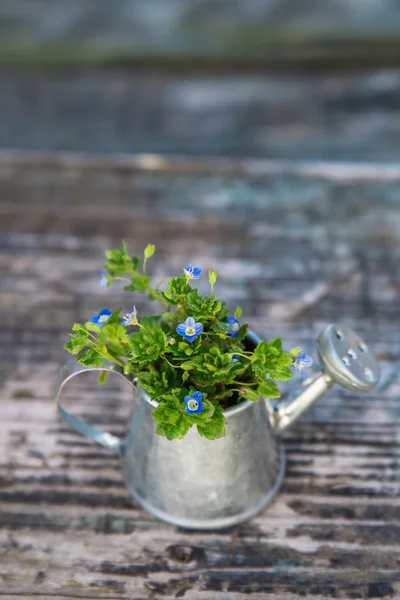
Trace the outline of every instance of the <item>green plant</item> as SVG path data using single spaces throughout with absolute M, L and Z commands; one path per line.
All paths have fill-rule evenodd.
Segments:
M 251 351 L 245 343 L 249 326 L 239 323 L 242 312 L 239 306 L 231 316 L 225 303 L 213 294 L 217 276 L 215 271 L 209 271 L 210 295 L 202 296 L 189 284 L 200 277 L 201 269 L 188 264 L 179 277 L 170 279 L 166 289 L 160 290 L 162 282 L 154 288 L 146 271 L 148 259 L 154 254 L 155 246 L 150 244 L 145 248 L 143 262 L 138 256 L 130 257 L 124 242 L 122 248 L 106 251 L 106 260 L 100 282 L 102 286 L 110 286 L 115 279 L 124 281 L 126 291 L 147 294 L 150 301 L 157 301 L 163 309 L 159 314 L 138 319 L 136 309 L 121 318 L 120 310 L 104 309 L 84 324 L 74 323 L 66 348 L 82 365 L 101 367 L 107 359 L 119 365 L 125 374 L 135 374 L 140 385 L 158 405 L 153 414 L 156 421 L 156 432 L 170 439 L 183 438 L 191 426 L 196 425 L 199 434 L 209 439 L 224 437 L 226 420 L 222 410 L 246 400 L 257 402 L 262 397 L 277 398 L 281 395 L 275 382 L 291 379 L 293 365 L 299 370 L 312 364 L 312 359 L 297 348 L 289 352 L 284 351 L 280 338 L 261 342 Z M 105 370 L 98 379 L 102 384 L 107 376 Z

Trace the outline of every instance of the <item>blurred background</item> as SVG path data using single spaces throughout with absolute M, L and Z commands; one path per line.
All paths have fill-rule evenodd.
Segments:
M 37 335 L 45 336 L 51 311 L 54 331 L 63 337 L 72 319 L 84 319 L 99 307 L 98 273 L 105 249 L 125 238 L 134 253 L 153 241 L 159 250 L 155 269 L 172 274 L 188 261 L 222 270 L 219 283 L 228 300 L 244 303 L 249 320 L 274 333 L 295 314 L 307 340 L 325 319 L 345 316 L 377 338 L 380 327 L 395 335 L 378 304 L 384 303 L 391 319 L 398 318 L 399 281 L 397 264 L 400 232 L 399 181 L 400 127 L 400 2 L 396 0 L 201 0 L 12 0 L 1 0 L 0 5 L 0 195 L 3 248 L 13 251 L 5 269 L 3 302 L 8 326 L 26 336 L 26 314 Z M 62 345 L 43 338 L 42 353 L 47 356 Z
M 367 396 L 333 388 L 285 435 L 289 470 L 274 514 L 268 511 L 246 529 L 246 535 L 287 546 L 284 553 L 262 546 L 240 546 L 240 537 L 227 537 L 207 555 L 210 538 L 180 559 L 187 570 L 212 564 L 217 574 L 202 586 L 222 598 L 230 577 L 249 594 L 248 579 L 263 598 L 272 591 L 343 597 L 394 597 L 398 583 L 399 498 L 400 341 L 400 0 L 0 0 L 0 547 L 4 585 L 11 594 L 27 598 L 26 590 L 50 594 L 56 590 L 84 597 L 148 597 L 144 586 L 165 596 L 170 578 L 174 597 L 186 594 L 188 580 L 172 580 L 183 565 L 176 563 L 170 540 L 190 546 L 194 539 L 156 524 L 126 494 L 115 457 L 75 435 L 58 420 L 53 398 L 57 372 L 68 357 L 63 348 L 73 321 L 85 321 L 104 307 L 121 307 L 125 314 L 135 302 L 140 315 L 156 309 L 143 298 L 124 294 L 117 284 L 105 290 L 98 285 L 104 250 L 126 241 L 133 255 L 152 242 L 158 248 L 149 266 L 156 280 L 178 274 L 187 263 L 218 271 L 216 290 L 232 311 L 240 304 L 244 319 L 262 337 L 282 336 L 285 348 L 300 346 L 316 360 L 315 338 L 326 323 L 339 320 L 358 331 L 377 353 L 382 369 L 382 384 Z M 111 391 L 91 385 L 68 398 L 70 410 L 123 436 L 132 395 L 114 386 Z M 285 580 L 287 564 L 299 575 Z M 168 574 L 159 549 L 168 557 Z M 266 566 L 280 567 L 264 573 Z
M 6 148 L 52 151 L 68 150 L 107 153 L 157 152 L 170 154 L 248 156 L 299 159 L 369 160 L 398 160 L 400 132 L 399 111 L 400 4 L 399 0 L 147 0 L 1 0 L 0 5 L 0 146 Z

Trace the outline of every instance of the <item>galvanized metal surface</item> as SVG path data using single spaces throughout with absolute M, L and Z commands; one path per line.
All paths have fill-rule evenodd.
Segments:
M 285 600 L 299 598 L 392 598 L 400 594 L 399 374 L 400 214 L 396 168 L 329 165 L 307 165 L 225 161 L 207 165 L 162 161 L 163 169 L 152 169 L 149 160 L 89 161 L 21 159 L 0 157 L 1 216 L 0 371 L 2 383 L 0 403 L 0 598 L 146 598 L 223 600 L 244 598 Z M 190 533 L 161 524 L 141 510 L 126 492 L 116 457 L 72 433 L 58 418 L 53 399 L 55 375 L 67 357 L 61 348 L 72 321 L 85 319 L 104 306 L 131 306 L 118 287 L 106 291 L 97 286 L 104 248 L 118 244 L 123 237 L 134 252 L 153 240 L 159 248 L 153 266 L 155 277 L 178 272 L 188 259 L 219 272 L 219 292 L 233 308 L 240 303 L 252 328 L 269 338 L 281 334 L 286 347 L 300 345 L 312 355 L 313 340 L 326 323 L 339 319 L 356 330 L 378 354 L 383 380 L 376 390 L 362 396 L 334 387 L 284 436 L 288 457 L 287 475 L 277 502 L 249 523 L 217 533 Z M 122 436 L 131 410 L 131 391 L 122 382 L 100 391 L 94 379 L 71 388 L 68 405 L 77 415 Z M 136 304 L 141 313 L 147 304 L 140 299 Z

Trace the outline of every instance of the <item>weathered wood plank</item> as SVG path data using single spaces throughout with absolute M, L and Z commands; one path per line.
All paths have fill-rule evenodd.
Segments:
M 334 67 L 339 69 L 378 64 L 390 65 L 398 64 L 398 31 L 400 23 L 400 12 L 397 4 L 389 0 L 345 3 L 338 0 L 325 0 L 323 8 L 319 2 L 302 0 L 301 8 L 296 0 L 281 1 L 277 4 L 272 0 L 254 0 L 250 2 L 203 0 L 170 0 L 166 4 L 155 0 L 147 0 L 145 5 L 138 0 L 103 0 L 99 3 L 88 0 L 71 0 L 67 3 L 57 0 L 14 0 L 14 2 L 3 2 L 0 9 L 0 58 L 3 64 L 92 65 L 126 64 L 133 60 L 140 64 L 152 64 L 159 68 L 172 63 L 192 68 L 205 63 L 215 68 L 226 65 L 237 70 L 242 64 L 251 69 L 255 64 L 273 69 L 285 67 L 321 68 Z
M 0 598 L 104 598 L 141 600 L 145 598 L 224 600 L 242 598 L 283 600 L 341 598 L 393 598 L 400 594 L 400 490 L 399 399 L 400 395 L 398 318 L 399 238 L 398 168 L 304 164 L 261 161 L 186 161 L 163 158 L 146 165 L 145 157 L 96 158 L 15 156 L 0 155 L 0 277 L 0 315 L 7 315 L 0 331 L 1 382 L 0 410 Z M 339 317 L 360 331 L 381 357 L 383 379 L 381 387 L 365 397 L 337 389 L 330 391 L 285 437 L 289 465 L 282 492 L 275 504 L 250 522 L 222 532 L 198 533 L 170 528 L 147 515 L 126 493 L 115 456 L 70 431 L 58 418 L 52 397 L 57 368 L 67 357 L 61 346 L 74 319 L 85 319 L 104 305 L 121 304 L 122 289 L 101 290 L 97 279 L 104 249 L 125 238 L 134 251 L 155 240 L 160 251 L 154 262 L 156 278 L 179 271 L 188 257 L 219 272 L 219 290 L 232 307 L 241 304 L 252 326 L 266 336 L 282 335 L 287 346 L 300 344 L 313 354 L 315 337 L 324 323 Z M 69 389 L 66 400 L 72 411 L 123 436 L 133 400 L 129 386 L 111 378 L 104 389 L 89 377 Z M 145 311 L 145 303 L 139 298 L 138 310 Z
M 0 147 L 38 151 L 84 151 L 94 153 L 135 153 L 180 154 L 187 159 L 180 161 L 190 168 L 189 156 L 210 156 L 252 157 L 295 160 L 388 161 L 398 163 L 400 142 L 399 93 L 400 73 L 398 64 L 396 69 L 373 70 L 364 74 L 358 72 L 311 75 L 309 70 L 302 75 L 297 68 L 292 74 L 213 75 L 212 71 L 201 75 L 182 75 L 141 73 L 137 70 L 79 70 L 49 71 L 37 69 L 16 70 L 0 69 Z M 162 166 L 164 159 L 148 155 L 141 163 L 149 169 Z M 103 172 L 99 181 L 99 194 L 103 193 L 112 179 L 110 172 Z M 395 60 L 400 61 L 400 47 Z M 209 166 L 214 169 L 213 161 L 208 159 Z M 63 176 L 70 177 L 72 172 L 66 171 Z M 119 175 L 119 184 L 123 184 L 123 178 Z

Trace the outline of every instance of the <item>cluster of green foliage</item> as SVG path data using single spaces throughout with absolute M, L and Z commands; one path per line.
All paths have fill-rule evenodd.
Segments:
M 246 343 L 248 327 L 245 323 L 232 336 L 228 322 L 228 310 L 225 302 L 214 295 L 214 287 L 217 277 L 215 271 L 209 271 L 210 294 L 202 297 L 190 283 L 190 277 L 184 274 L 170 280 L 165 290 L 161 291 L 161 284 L 153 289 L 150 277 L 146 272 L 146 263 L 156 250 L 152 244 L 145 248 L 143 261 L 136 256 L 131 258 L 124 243 L 121 249 L 106 251 L 105 274 L 108 287 L 115 280 L 124 280 L 124 290 L 148 295 L 149 301 L 158 301 L 163 310 L 158 314 L 138 319 L 135 314 L 129 325 L 122 324 L 120 310 L 110 313 L 104 323 L 98 324 L 89 321 L 84 324 L 74 324 L 70 338 L 65 347 L 82 365 L 101 367 L 104 360 L 114 361 L 128 374 L 134 374 L 141 386 L 158 405 L 154 412 L 157 433 L 171 439 L 184 437 L 190 427 L 196 425 L 199 434 L 209 439 L 224 437 L 226 421 L 223 410 L 245 400 L 258 401 L 261 397 L 278 398 L 280 393 L 275 381 L 288 380 L 292 375 L 291 367 L 300 353 L 299 347 L 286 353 L 279 338 L 259 343 L 252 351 Z M 188 316 L 203 324 L 202 334 L 190 342 L 176 332 L 177 325 L 185 322 Z M 199 390 L 202 395 L 202 412 L 189 414 L 184 399 Z M 235 319 L 240 319 L 242 310 L 238 307 L 234 313 Z M 99 378 L 104 383 L 106 373 Z

